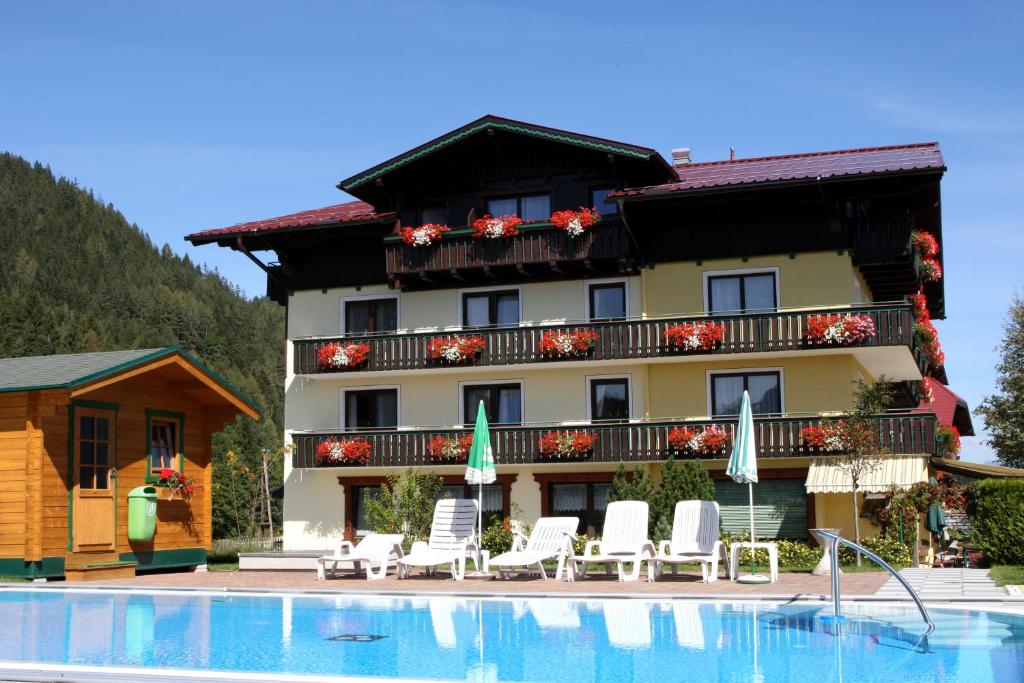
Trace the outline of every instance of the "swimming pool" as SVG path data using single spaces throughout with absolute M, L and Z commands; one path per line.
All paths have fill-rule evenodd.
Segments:
M 306 596 L 52 589 L 4 589 L 0 591 L 0 680 L 14 667 L 68 671 L 81 666 L 146 668 L 148 673 L 169 675 L 180 671 L 231 672 L 484 681 L 804 681 L 984 682 L 1024 680 L 1024 617 L 963 610 L 931 610 L 938 629 L 924 643 L 919 638 L 925 627 L 913 607 L 852 605 L 841 633 L 821 619 L 831 608 L 821 603 L 772 604 L 703 602 L 693 600 L 413 597 Z

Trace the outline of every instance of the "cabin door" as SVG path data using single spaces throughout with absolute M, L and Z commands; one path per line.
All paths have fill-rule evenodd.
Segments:
M 73 462 L 73 551 L 115 551 L 116 511 L 115 505 L 116 491 L 116 415 L 113 411 L 79 407 L 74 408 Z

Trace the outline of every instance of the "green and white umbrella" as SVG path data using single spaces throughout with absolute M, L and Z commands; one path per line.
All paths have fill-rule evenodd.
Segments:
M 751 542 L 756 541 L 753 498 L 753 484 L 758 482 L 756 445 L 754 441 L 754 427 L 749 394 L 745 389 L 742 399 L 739 418 L 732 451 L 726 471 L 727 475 L 738 483 L 748 485 Z M 765 582 L 768 578 L 756 575 L 753 563 L 755 551 L 751 548 L 752 565 L 751 574 L 737 579 L 742 582 L 759 583 Z
M 465 476 L 466 482 L 478 485 L 478 541 L 482 546 L 482 537 L 483 485 L 493 483 L 496 479 L 495 464 L 489 434 L 489 426 L 483 401 L 480 401 Z

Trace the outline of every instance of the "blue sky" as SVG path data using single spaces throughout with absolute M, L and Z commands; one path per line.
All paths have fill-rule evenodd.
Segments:
M 38 161 L 92 189 L 161 243 L 214 267 L 252 296 L 263 292 L 262 274 L 241 255 L 212 247 L 192 249 L 181 238 L 187 232 L 337 203 L 347 198 L 334 187 L 340 179 L 481 115 L 491 113 L 655 147 L 667 156 L 672 147 L 691 146 L 697 161 L 724 157 L 732 144 L 740 157 L 938 139 L 950 169 L 942 185 L 948 320 L 939 324 L 952 386 L 974 406 L 992 389 L 997 346 L 1008 302 L 1021 283 L 1024 164 L 1024 6 L 1014 3 L 874 2 L 843 3 L 411 2 L 56 2 L 6 4 L 0 31 L 0 147 Z M 966 439 L 965 457 L 980 461 L 992 458 L 979 439 Z

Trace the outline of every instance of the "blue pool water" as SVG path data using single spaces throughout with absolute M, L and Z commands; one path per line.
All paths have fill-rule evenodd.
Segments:
M 6 662 L 131 667 L 204 670 L 486 681 L 730 681 L 957 682 L 1024 681 L 1024 617 L 962 610 L 933 610 L 937 631 L 922 643 L 923 624 L 913 608 L 853 605 L 840 634 L 822 619 L 831 609 L 820 604 L 735 604 L 692 601 L 426 598 L 257 596 L 253 595 L 0 589 L 0 671 Z

